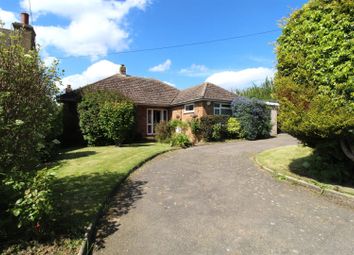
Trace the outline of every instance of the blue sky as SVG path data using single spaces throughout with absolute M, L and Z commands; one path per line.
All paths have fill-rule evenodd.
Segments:
M 80 0 L 31 0 L 32 23 L 37 33 L 37 42 L 41 44 L 43 58 L 48 64 L 55 58 L 60 59 L 60 68 L 65 69 L 64 85 L 69 83 L 76 87 L 104 78 L 118 72 L 119 64 L 125 63 L 129 75 L 151 77 L 167 82 L 181 89 L 207 81 L 213 82 L 228 89 L 243 88 L 262 81 L 266 76 L 272 76 L 275 66 L 274 43 L 280 34 L 280 30 L 272 33 L 209 44 L 188 47 L 131 53 L 121 53 L 125 51 L 196 42 L 250 34 L 277 29 L 279 21 L 293 10 L 302 6 L 307 1 L 273 0 L 252 0 L 244 1 L 222 0 L 217 1 L 201 0 L 88 0 L 84 1 Z M 28 0 L 19 1 L 0 1 L 0 19 L 5 23 L 5 27 L 10 27 L 12 22 L 19 19 L 19 12 L 29 11 Z

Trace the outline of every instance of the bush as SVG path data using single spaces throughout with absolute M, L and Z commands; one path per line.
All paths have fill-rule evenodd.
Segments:
M 116 107 L 111 104 L 104 106 L 107 103 L 114 103 L 127 102 L 128 100 L 117 92 L 110 91 L 106 90 L 100 91 L 88 89 L 83 91 L 82 96 L 82 101 L 78 104 L 79 122 L 80 128 L 83 134 L 84 140 L 90 145 L 105 145 L 114 143 L 113 139 L 121 140 L 121 138 L 115 135 L 113 121 L 109 121 L 109 108 L 114 109 L 114 113 L 110 114 L 119 114 L 118 106 Z M 107 116 L 107 120 L 102 122 L 102 117 L 101 111 L 105 107 L 104 115 Z M 131 117 L 132 111 L 129 111 L 129 115 L 127 120 L 127 124 L 131 123 Z M 124 124 L 123 121 L 119 123 Z
M 215 115 L 212 115 L 208 116 L 204 116 L 200 118 L 199 132 L 200 133 L 195 135 L 199 136 L 206 141 L 215 141 L 223 139 L 227 137 L 227 135 L 226 124 L 229 117 L 227 116 Z M 219 124 L 216 126 L 214 125 Z
M 232 117 L 230 117 L 227 122 L 227 128 L 228 136 L 231 138 L 237 138 L 239 136 L 241 127 L 240 123 L 236 118 Z
M 275 79 L 276 96 L 280 102 L 281 108 L 279 119 L 282 129 L 296 137 L 304 143 L 316 149 L 322 146 L 321 143 L 328 143 L 337 144 L 337 140 L 348 141 L 354 138 L 354 103 L 354 67 L 352 58 L 354 50 L 353 38 L 354 10 L 354 2 L 350 0 L 335 0 L 331 1 L 319 0 L 312 0 L 300 9 L 293 12 L 283 25 L 283 31 L 277 42 L 277 73 Z M 345 155 L 338 150 L 332 150 L 336 157 L 340 157 L 339 153 Z
M 182 133 L 175 133 L 172 135 L 171 142 L 171 146 L 178 146 L 184 148 L 189 147 L 191 144 L 187 135 Z
M 234 115 L 240 123 L 241 127 L 240 137 L 250 140 L 254 140 L 260 138 L 265 138 L 270 136 L 271 124 L 271 120 L 270 111 L 264 102 L 260 101 L 256 99 L 249 99 L 242 97 L 237 97 L 232 103 L 233 112 Z
M 46 169 L 43 170 L 26 173 L 14 172 L 7 176 L 7 178 L 2 183 L 10 196 L 10 205 L 7 213 L 6 218 L 11 220 L 2 223 L 6 225 L 1 227 L 8 229 L 13 229 L 6 233 L 7 236 L 16 232 L 13 223 L 21 230 L 21 237 L 38 237 L 42 235 L 47 235 L 53 227 L 55 212 L 53 198 L 52 187 L 55 176 Z M 13 224 L 11 226 L 5 224 Z
M 135 111 L 134 106 L 132 103 L 125 101 L 121 102 L 105 102 L 101 108 L 99 114 L 99 119 L 98 121 L 101 126 L 105 138 L 114 142 L 115 145 L 121 145 L 125 141 L 133 134 L 132 132 L 134 125 L 134 119 Z
M 171 126 L 169 122 L 163 121 L 162 121 L 156 125 L 155 128 L 156 136 L 155 136 L 158 142 L 163 143 L 169 143 L 171 139 L 172 135 L 174 131 L 173 127 Z

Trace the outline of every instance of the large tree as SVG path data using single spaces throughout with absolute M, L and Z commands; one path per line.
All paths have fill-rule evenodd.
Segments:
M 297 137 L 306 144 L 316 148 L 337 148 L 341 146 L 346 155 L 353 158 L 354 148 L 353 144 L 354 130 L 354 0 L 311 0 L 300 9 L 295 11 L 284 21 L 282 35 L 278 38 L 276 49 L 278 62 L 277 67 L 277 73 L 275 78 L 276 94 L 281 106 L 279 119 L 282 129 Z

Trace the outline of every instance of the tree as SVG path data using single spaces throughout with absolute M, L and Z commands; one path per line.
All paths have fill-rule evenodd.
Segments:
M 340 142 L 348 156 L 353 153 L 354 125 L 354 47 L 354 0 L 311 0 L 300 9 L 294 12 L 284 21 L 282 35 L 278 38 L 276 48 L 278 64 L 275 80 L 276 94 L 281 106 L 279 118 L 282 129 L 293 135 L 308 145 L 323 151 L 336 147 L 340 148 Z M 330 155 L 341 158 L 339 154 L 334 155 L 334 150 L 330 150 Z
M 47 68 L 41 60 L 37 50 L 27 50 L 23 48 L 19 42 L 20 34 L 13 31 L 13 34 L 8 36 L 0 35 L 0 145 L 0 172 L 6 172 L 14 170 L 30 170 L 40 161 L 41 153 L 46 145 L 46 137 L 51 132 L 53 120 L 57 115 L 58 107 L 54 99 L 55 94 L 57 91 L 56 82 L 60 80 L 56 64 Z
M 267 77 L 263 83 L 259 86 L 255 84 L 251 87 L 241 90 L 237 90 L 235 91 L 237 95 L 250 98 L 254 98 L 262 100 L 274 100 L 273 94 L 274 92 L 274 87 L 273 80 Z
M 49 214 L 54 211 L 52 207 L 50 184 L 53 178 L 46 170 L 38 171 L 40 164 L 44 158 L 50 158 L 49 152 L 58 141 L 54 139 L 58 131 L 54 126 L 57 117 L 61 115 L 54 98 L 57 91 L 56 82 L 60 81 L 56 63 L 49 67 L 45 66 L 37 50 L 26 50 L 21 44 L 21 32 L 14 31 L 7 34 L 0 34 L 0 198 L 0 237 L 7 237 L 12 233 L 15 226 L 22 227 L 21 238 L 28 232 L 33 234 L 34 227 L 50 220 Z

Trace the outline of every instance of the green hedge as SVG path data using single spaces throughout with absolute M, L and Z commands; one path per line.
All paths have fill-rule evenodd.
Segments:
M 135 112 L 134 105 L 122 95 L 116 92 L 105 90 L 91 90 L 89 89 L 82 92 L 82 101 L 78 104 L 79 120 L 79 124 L 85 140 L 90 145 L 120 144 L 133 135 L 134 131 L 134 120 Z

